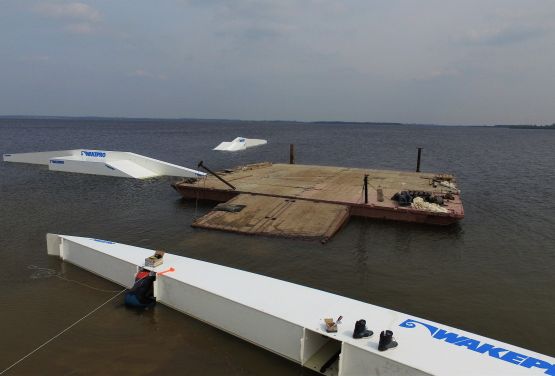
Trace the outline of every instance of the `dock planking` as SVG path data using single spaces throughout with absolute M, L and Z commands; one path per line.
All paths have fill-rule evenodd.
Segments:
M 194 182 L 180 182 L 172 185 L 185 198 L 217 201 L 245 205 L 241 212 L 233 213 L 214 211 L 195 221 L 193 226 L 203 228 L 253 234 L 327 240 L 347 221 L 350 215 L 373 218 L 441 225 L 451 224 L 463 218 L 464 211 L 458 190 L 431 183 L 439 174 L 430 173 L 380 170 L 325 166 L 260 163 L 224 171 L 219 174 L 235 187 L 235 191 L 213 176 Z M 396 193 L 404 190 L 430 192 L 435 195 L 451 192 L 453 198 L 444 202 L 447 213 L 440 213 L 400 206 L 391 197 Z M 363 185 L 364 175 L 368 175 L 368 201 L 366 204 Z M 378 188 L 383 191 L 383 201 L 378 201 Z
M 226 202 L 230 205 L 245 205 L 240 212 L 233 212 L 214 210 L 193 222 L 192 226 L 202 228 L 219 230 L 239 233 L 307 239 L 317 239 L 324 242 L 331 238 L 349 218 L 349 207 L 344 205 L 324 203 L 316 204 L 310 201 L 248 194 L 241 194 Z

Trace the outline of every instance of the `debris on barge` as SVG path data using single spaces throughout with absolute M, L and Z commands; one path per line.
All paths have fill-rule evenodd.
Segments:
M 186 199 L 207 200 L 226 204 L 217 206 L 214 210 L 193 222 L 193 227 L 226 231 L 238 233 L 309 239 L 329 240 L 352 216 L 437 225 L 450 225 L 464 218 L 464 211 L 455 177 L 447 174 L 380 170 L 309 165 L 260 163 L 243 166 L 215 173 L 203 166 L 201 161 L 198 167 L 203 167 L 211 174 L 201 179 L 186 179 L 171 185 Z

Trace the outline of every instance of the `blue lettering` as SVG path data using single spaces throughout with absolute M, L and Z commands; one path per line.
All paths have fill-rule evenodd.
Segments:
M 507 350 L 502 348 L 498 348 L 494 347 L 493 348 L 487 351 L 487 352 L 489 356 L 494 358 L 501 359 L 501 357 L 500 353 L 502 352 L 509 351 Z
M 81 156 L 95 157 L 99 157 L 102 158 L 106 157 L 106 153 L 105 152 L 91 151 L 81 151 Z
M 108 244 L 115 244 L 115 243 L 110 241 L 99 239 L 92 238 L 92 240 L 96 241 L 97 242 Z
M 555 376 L 555 365 L 548 362 L 531 357 L 512 351 L 486 343 L 482 343 L 479 341 L 454 333 L 411 319 L 407 319 L 398 326 L 405 328 L 415 328 L 417 323 L 427 328 L 434 339 L 442 340 L 460 347 L 465 347 L 475 352 L 482 354 L 486 354 L 493 358 L 499 359 L 509 363 L 518 365 L 527 368 L 534 368 L 545 369 L 544 374 Z
M 555 365 L 553 365 L 549 363 L 532 357 L 529 357 L 521 363 L 520 362 L 520 366 L 527 368 L 530 368 L 534 367 L 543 369 L 547 369 L 546 370 L 545 374 L 550 375 L 555 375 Z
M 480 342 L 476 340 L 470 339 L 466 339 L 468 340 L 465 340 L 455 343 L 456 346 L 466 347 L 471 350 L 476 351 L 477 351 L 477 349 L 480 344 Z
M 457 334 L 448 332 L 442 329 L 440 329 L 433 335 L 433 339 L 434 338 L 441 340 L 445 339 L 446 342 L 451 343 L 455 343 L 461 341 L 468 340 L 468 338 L 463 336 L 458 336 Z
M 523 355 L 512 351 L 511 351 L 508 352 L 499 359 L 515 364 L 520 364 L 527 357 Z
M 495 346 L 488 344 L 483 344 L 483 345 L 478 347 L 475 351 L 482 354 L 486 353 L 486 352 L 495 347 Z

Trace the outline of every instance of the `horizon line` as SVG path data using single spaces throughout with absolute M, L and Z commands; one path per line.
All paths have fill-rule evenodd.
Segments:
M 184 120 L 207 121 L 238 122 L 255 122 L 278 123 L 325 124 L 358 124 L 381 125 L 415 125 L 438 126 L 459 126 L 474 127 L 495 126 L 500 124 L 447 124 L 419 122 L 410 123 L 386 121 L 357 121 L 335 120 L 302 121 L 298 120 L 278 120 L 274 119 L 270 120 L 250 119 L 218 118 L 206 118 L 184 117 L 155 117 L 133 116 L 108 116 L 86 115 L 0 115 L 0 119 L 99 119 L 97 120 L 106 119 L 137 120 L 153 120 L 176 121 Z M 513 124 L 516 125 L 534 125 L 532 124 Z

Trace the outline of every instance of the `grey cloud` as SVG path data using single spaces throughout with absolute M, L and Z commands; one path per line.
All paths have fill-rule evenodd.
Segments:
M 28 103 L 41 103 L 43 97 L 52 98 L 46 114 L 61 114 L 65 111 L 128 116 L 159 114 L 163 116 L 257 118 L 372 120 L 419 122 L 514 122 L 553 123 L 553 88 L 555 84 L 554 9 L 552 0 L 488 0 L 442 1 L 384 0 L 380 1 L 352 0 L 341 2 L 329 0 L 177 0 L 154 3 L 145 1 L 28 0 L 39 5 L 31 9 L 19 0 L 7 0 L 0 14 L 0 32 L 14 37 L 0 39 L 1 50 L 7 55 L 17 57 L 30 56 L 24 65 L 16 58 L 4 64 L 0 74 L 5 93 L 15 93 L 0 98 L 0 113 L 13 113 L 14 108 L 35 108 Z M 70 38 L 53 30 L 82 35 L 93 34 L 95 38 Z
M 21 63 L 22 62 L 33 63 L 44 63 L 50 61 L 50 56 L 46 55 L 33 55 L 29 56 L 24 56 L 20 58 Z
M 153 73 L 144 69 L 135 69 L 127 74 L 127 76 L 132 77 L 148 78 L 151 79 L 165 80 L 168 78 L 165 74 L 159 73 Z
M 64 24 L 63 29 L 65 31 L 72 34 L 95 34 L 99 29 L 99 25 L 102 19 L 100 12 L 87 4 L 77 2 L 67 3 L 58 3 L 44 2 L 35 5 L 32 9 L 33 11 L 41 16 L 57 20 Z
M 43 2 L 35 5 L 33 8 L 34 11 L 40 14 L 48 17 L 64 19 L 83 20 L 91 22 L 98 22 L 101 18 L 100 12 L 86 4 L 77 2 L 69 3 L 59 3 Z
M 76 34 L 93 34 L 96 30 L 96 26 L 90 23 L 84 22 L 82 23 L 73 23 L 66 25 L 65 30 L 71 33 Z
M 204 6 L 211 5 L 213 9 L 213 18 L 217 26 L 215 34 L 220 37 L 227 36 L 240 40 L 251 41 L 257 41 L 278 38 L 292 32 L 296 29 L 291 22 L 291 10 L 287 1 L 280 2 L 264 1 L 237 0 L 239 1 L 228 2 L 216 1 L 208 2 Z
M 286 35 L 294 30 L 293 27 L 286 25 L 274 23 L 263 24 L 256 21 L 251 21 L 247 22 L 235 23 L 221 25 L 215 35 L 219 37 L 231 37 L 239 40 L 258 41 L 278 38 Z
M 419 76 L 415 77 L 415 81 L 427 81 L 458 77 L 464 73 L 458 68 L 454 67 L 443 67 L 441 68 L 432 69 L 429 71 L 424 73 Z
M 472 30 L 466 34 L 466 35 L 462 40 L 465 44 L 474 45 L 497 46 L 503 46 L 516 44 L 543 37 L 550 33 L 546 28 L 530 27 L 514 27 L 492 29 Z

